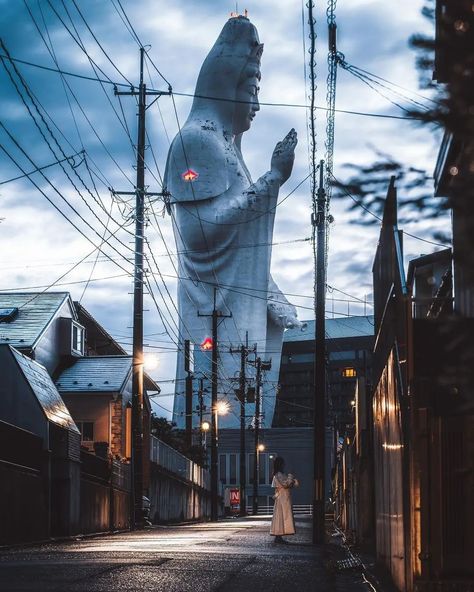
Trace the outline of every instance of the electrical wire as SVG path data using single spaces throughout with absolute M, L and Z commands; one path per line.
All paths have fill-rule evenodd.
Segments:
M 13 57 L 0 54 L 0 58 L 8 59 L 10 61 L 37 68 L 54 73 L 60 73 L 64 75 L 78 78 L 94 82 L 99 82 L 103 84 L 111 84 L 118 87 L 129 87 L 126 84 L 87 76 L 63 70 L 60 70 Z M 413 121 L 421 119 L 419 117 L 411 116 L 402 116 L 379 113 L 364 112 L 339 108 L 335 110 L 338 113 L 361 116 L 389 119 Z M 204 95 L 198 95 L 190 93 L 184 93 L 173 90 L 171 95 L 193 98 L 200 98 L 217 101 L 231 101 L 235 103 L 243 103 L 248 104 L 248 101 L 240 101 Z M 258 102 L 262 106 L 289 108 L 299 108 L 308 109 L 307 105 L 303 104 L 289 103 L 265 102 Z M 327 107 L 315 106 L 316 110 L 327 111 Z M 154 91 L 156 89 L 149 89 Z
M 13 68 L 43 124 L 46 128 L 55 144 L 63 156 L 63 157 L 68 158 L 65 152 L 50 128 L 39 108 L 27 84 L 14 64 Z M 2 60 L 5 69 L 17 93 L 40 134 L 46 143 L 49 149 L 57 160 L 58 157 L 54 149 L 44 133 L 24 97 L 12 74 L 6 66 L 5 62 Z M 86 200 L 77 186 L 63 165 L 57 161 L 66 176 L 88 209 L 104 228 L 106 228 L 104 223 Z M 83 186 L 97 204 L 103 209 L 103 205 L 93 194 L 75 168 L 71 169 Z M 26 153 L 8 131 L 2 123 L 2 128 L 6 131 L 10 138 L 34 166 L 38 167 Z M 117 236 L 113 237 L 124 247 L 134 253 L 134 250 L 124 243 Z M 39 171 L 44 178 L 56 191 L 56 188 L 51 184 L 42 171 Z M 8 51 L 0 38 L 0 45 L 7 54 Z M 71 208 L 84 220 L 84 218 L 69 204 Z M 110 245 L 120 255 L 116 248 Z M 114 220 L 118 225 L 119 223 Z
M 338 185 L 343 191 L 353 202 L 379 221 L 382 222 L 382 218 L 373 212 L 362 203 L 361 201 L 354 197 L 334 175 L 332 175 L 333 179 L 338 183 Z M 404 230 L 402 230 L 403 233 L 412 238 L 432 245 L 447 248 L 451 247 L 448 244 L 431 241 L 410 233 Z
M 78 156 L 84 152 L 80 151 L 72 155 L 62 159 L 60 161 L 56 160 L 55 162 L 39 167 L 38 167 L 31 171 L 21 175 L 2 181 L 0 181 L 0 185 L 8 184 L 8 183 L 27 177 L 45 169 L 56 165 L 60 162 L 68 161 L 72 161 L 73 165 L 71 166 L 80 166 L 74 162 L 74 157 Z
M 57 206 L 41 188 L 31 177 L 27 177 L 36 188 L 58 212 L 63 217 L 87 240 L 103 253 L 108 258 L 117 266 L 131 276 L 130 272 L 116 261 L 111 258 L 102 248 L 98 246 Z M 17 167 L 21 171 L 25 173 L 24 169 L 21 166 L 15 159 L 6 149 L 3 145 L 0 144 L 0 148 Z M 73 209 L 65 197 L 53 186 L 54 189 L 65 202 Z M 0 121 L 0 126 L 4 127 L 2 123 Z M 124 260 L 128 263 L 128 260 Z M 94 230 L 97 235 L 98 233 Z M 101 238 L 99 234 L 99 238 Z

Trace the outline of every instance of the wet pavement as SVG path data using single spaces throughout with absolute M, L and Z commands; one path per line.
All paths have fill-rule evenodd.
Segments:
M 288 538 L 288 544 L 278 546 L 268 534 L 270 519 L 264 517 L 231 519 L 220 522 L 153 528 L 138 532 L 117 534 L 51 544 L 0 550 L 0 592 L 39 591 L 83 592 L 157 591 L 178 592 L 251 592 L 288 591 L 347 592 L 372 591 L 359 570 L 334 570 L 337 560 L 344 559 L 344 551 L 336 543 L 314 548 L 310 543 L 312 523 L 304 519 L 297 520 L 297 535 Z

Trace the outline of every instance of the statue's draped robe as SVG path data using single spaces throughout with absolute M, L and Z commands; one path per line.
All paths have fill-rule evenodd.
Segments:
M 231 381 L 240 371 L 240 354 L 228 351 L 245 343 L 247 331 L 249 345 L 257 344 L 258 355 L 264 360 L 272 359 L 272 370 L 266 373 L 262 399 L 263 425 L 270 428 L 273 416 L 280 361 L 284 321 L 279 316 L 281 305 L 269 306 L 269 297 L 288 304 L 270 277 L 271 247 L 276 205 L 279 187 L 267 172 L 254 185 L 240 151 L 240 137 L 232 134 L 235 95 L 242 72 L 259 46 L 256 28 L 244 17 L 229 20 L 203 65 L 198 79 L 193 107 L 186 122 L 170 148 L 165 176 L 166 189 L 171 193 L 170 205 L 179 263 L 178 297 L 180 345 L 178 359 L 174 419 L 180 427 L 184 427 L 185 398 L 184 393 L 184 365 L 183 340 L 188 339 L 195 345 L 212 336 L 211 316 L 213 305 L 214 286 L 217 286 L 216 310 L 232 317 L 219 320 L 219 398 L 226 398 L 232 406 L 231 413 L 219 420 L 220 427 L 238 427 L 239 404 L 235 397 L 234 389 L 238 388 L 238 381 Z M 195 376 L 210 376 L 210 364 L 200 356 L 196 356 Z M 198 174 L 195 181 L 185 181 L 183 174 L 190 170 Z M 249 404 L 245 415 L 252 415 L 254 406 Z M 210 402 L 208 393 L 204 399 L 209 414 Z M 220 101 L 206 99 L 199 96 L 225 99 Z M 193 423 L 197 426 L 197 414 Z

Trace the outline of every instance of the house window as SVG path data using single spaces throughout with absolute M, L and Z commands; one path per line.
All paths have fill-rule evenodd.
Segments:
M 347 367 L 342 369 L 342 376 L 345 378 L 354 378 L 357 376 L 357 372 L 355 368 L 353 367 Z
M 83 327 L 75 323 L 72 323 L 72 350 L 77 353 L 84 354 L 84 331 Z
M 76 424 L 81 434 L 81 442 L 94 442 L 94 423 L 89 421 L 76 421 Z

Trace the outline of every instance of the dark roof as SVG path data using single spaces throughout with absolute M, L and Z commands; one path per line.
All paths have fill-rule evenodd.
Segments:
M 333 339 L 355 337 L 369 337 L 374 335 L 374 321 L 373 316 L 352 316 L 341 319 L 326 319 L 326 339 Z M 304 325 L 302 329 L 289 329 L 285 330 L 283 338 L 284 343 L 289 342 L 297 342 L 314 340 L 315 336 L 314 328 L 315 324 L 314 320 L 303 321 Z
M 126 386 L 131 375 L 132 367 L 132 357 L 127 355 L 121 355 L 119 356 L 91 356 L 76 359 L 73 364 L 62 372 L 56 380 L 56 386 L 61 393 L 78 392 L 121 392 Z
M 451 248 L 448 248 L 441 250 L 425 255 L 410 260 L 409 263 L 407 275 L 407 284 L 410 285 L 412 284 L 416 268 L 422 267 L 427 265 L 436 264 L 446 264 L 447 268 L 450 265 L 452 254 Z
M 34 347 L 62 305 L 69 297 L 68 292 L 20 293 L 0 293 L 0 308 L 19 308 L 18 315 L 10 322 L 0 323 L 0 344 L 7 344 L 19 349 L 30 349 Z
M 15 359 L 20 370 L 40 404 L 48 420 L 62 427 L 70 429 L 74 431 L 79 432 L 66 406 L 53 382 L 44 366 L 32 360 L 10 346 L 10 350 Z
M 74 301 L 74 305 L 77 312 L 80 323 L 86 328 L 86 337 L 87 347 L 91 350 L 95 352 L 94 355 L 127 355 L 126 351 L 102 326 L 92 315 L 89 311 L 84 308 L 79 302 Z

